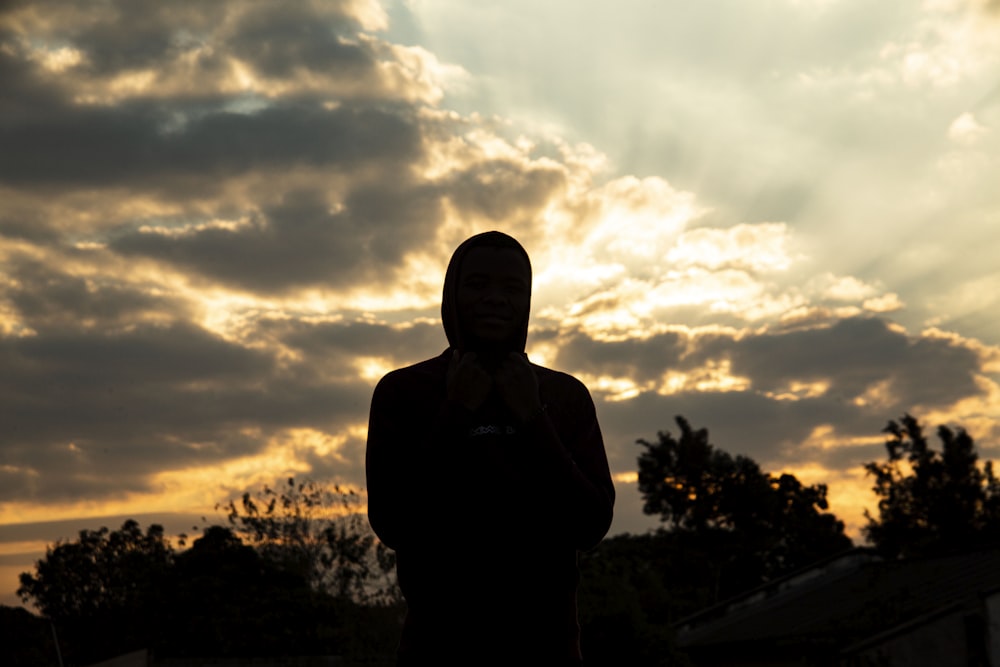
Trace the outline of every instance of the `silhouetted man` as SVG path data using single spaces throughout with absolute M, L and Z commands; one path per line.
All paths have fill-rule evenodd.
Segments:
M 614 490 L 592 400 L 585 386 L 569 375 L 531 364 L 524 353 L 531 295 L 531 268 L 527 253 L 515 239 L 499 232 L 489 232 L 468 238 L 455 252 L 445 274 L 441 311 L 449 348 L 439 356 L 387 374 L 377 385 L 372 401 L 368 436 L 367 465 L 370 523 L 381 540 L 396 551 L 398 580 L 408 606 L 399 652 L 399 664 L 498 664 L 558 665 L 580 663 L 579 626 L 576 613 L 577 551 L 595 546 L 607 532 L 612 518 Z

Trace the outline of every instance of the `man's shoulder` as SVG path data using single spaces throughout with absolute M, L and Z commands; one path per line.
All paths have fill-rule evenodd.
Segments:
M 399 387 L 409 387 L 422 384 L 439 382 L 447 372 L 448 363 L 446 353 L 442 354 L 411 365 L 393 370 L 382 377 L 378 384 L 378 388 L 385 389 Z
M 569 396 L 585 396 L 589 398 L 589 391 L 583 382 L 568 373 L 552 369 L 535 364 L 531 364 L 539 380 L 539 384 L 545 386 L 551 390 L 555 390 Z

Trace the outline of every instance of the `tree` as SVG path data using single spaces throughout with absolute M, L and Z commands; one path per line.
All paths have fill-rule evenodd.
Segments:
M 980 466 L 973 439 L 963 428 L 954 430 L 942 425 L 936 431 L 942 445 L 940 453 L 931 448 L 917 419 L 906 413 L 899 421 L 891 420 L 882 432 L 890 435 L 886 442 L 887 459 L 883 462 L 870 462 L 865 465 L 866 472 L 874 478 L 873 490 L 879 499 L 877 518 L 866 510 L 867 523 L 863 533 L 885 556 L 892 557 L 934 555 L 1000 545 L 1000 482 L 994 474 L 991 460 Z
M 361 497 L 356 491 L 337 485 L 331 487 L 309 480 L 297 482 L 291 476 L 275 489 L 267 485 L 254 494 L 244 492 L 239 503 L 232 499 L 216 507 L 225 510 L 228 522 L 240 537 L 266 557 L 305 577 L 315 589 L 337 597 L 368 604 L 395 604 L 401 599 L 394 577 L 395 565 L 394 554 L 377 539 L 361 512 Z
M 177 555 L 168 584 L 168 592 L 161 606 L 164 613 L 152 647 L 160 654 L 205 658 L 214 657 L 328 654 L 339 649 L 332 636 L 341 614 L 328 613 L 327 596 L 312 589 L 304 577 L 263 556 L 254 548 L 243 543 L 227 526 L 209 526 L 190 548 Z
M 851 547 L 842 522 L 829 512 L 825 484 L 805 486 L 789 473 L 776 476 L 762 471 L 757 463 L 748 457 L 731 455 L 712 446 L 706 429 L 694 430 L 683 417 L 676 417 L 680 432 L 679 439 L 666 432 L 659 432 L 657 442 L 638 441 L 645 449 L 638 458 L 638 482 L 646 514 L 660 514 L 662 522 L 670 524 L 673 542 L 700 558 L 688 564 L 695 572 L 710 568 L 705 574 L 714 578 L 710 599 L 717 600 Z
M 78 539 L 51 546 L 32 572 L 21 573 L 18 593 L 23 601 L 33 603 L 57 631 L 67 664 L 86 664 L 147 647 L 164 656 L 216 657 L 337 654 L 349 658 L 388 658 L 399 638 L 400 608 L 392 604 L 394 591 L 392 554 L 377 542 L 360 512 L 359 494 L 309 481 L 298 483 L 290 479 L 276 491 L 266 487 L 255 495 L 245 492 L 240 503 L 226 503 L 228 526 L 209 525 L 189 549 L 175 553 L 159 524 L 144 530 L 131 518 L 117 530 L 81 530 Z M 21 655 L 27 648 L 21 645 L 13 655 Z
M 120 530 L 111 532 L 106 528 L 80 531 L 78 541 L 61 542 L 47 549 L 45 558 L 37 562 L 35 574 L 21 573 L 18 594 L 24 603 L 31 602 L 46 616 L 52 619 L 79 618 L 114 610 L 129 610 L 140 602 L 152 583 L 160 579 L 172 563 L 174 552 L 166 538 L 162 526 L 153 523 L 144 533 L 136 521 L 130 519 L 124 522 Z
M 146 647 L 161 656 L 205 658 L 251 656 L 339 655 L 352 658 L 388 657 L 399 637 L 396 607 L 365 607 L 348 598 L 333 596 L 312 587 L 304 574 L 244 543 L 231 527 L 210 525 L 186 551 L 173 552 L 160 526 L 151 526 L 144 534 L 135 521 L 129 519 L 118 532 L 81 530 L 79 539 L 49 547 L 45 558 L 37 562 L 33 573 L 22 573 L 19 592 L 24 602 L 34 602 L 46 618 L 43 628 L 50 638 L 49 620 L 55 625 L 66 664 L 87 664 Z M 7 651 L 11 655 L 30 655 L 29 646 L 20 644 Z
M 158 613 L 160 596 L 175 555 L 160 525 L 151 525 L 144 533 L 136 521 L 129 519 L 115 532 L 103 527 L 98 530 L 81 530 L 76 541 L 61 542 L 47 549 L 45 557 L 37 562 L 34 573 L 22 573 L 17 593 L 24 603 L 32 603 L 57 627 L 60 641 L 67 643 L 66 661 L 85 663 L 143 647 L 149 644 Z

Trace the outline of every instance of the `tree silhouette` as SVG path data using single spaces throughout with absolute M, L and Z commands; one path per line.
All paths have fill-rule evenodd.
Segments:
M 827 511 L 826 486 L 806 486 L 790 474 L 770 475 L 749 457 L 732 455 L 711 445 L 706 429 L 694 430 L 683 417 L 677 417 L 678 436 L 662 431 L 655 442 L 637 441 L 644 449 L 638 457 L 638 484 L 647 514 L 659 515 L 666 528 L 640 535 L 618 535 L 606 539 L 594 549 L 581 555 L 580 616 L 583 648 L 589 665 L 690 665 L 675 646 L 671 623 L 773 578 L 851 547 L 841 522 Z
M 324 629 L 337 620 L 334 615 L 317 613 L 326 603 L 325 597 L 313 590 L 305 578 L 265 558 L 252 547 L 245 544 L 227 527 L 211 526 L 195 541 L 190 549 L 177 555 L 161 604 L 164 611 L 161 626 L 152 647 L 176 656 L 210 657 L 217 656 L 261 656 L 328 653 L 338 648 L 333 641 L 323 641 Z
M 231 500 L 216 507 L 225 511 L 227 520 L 236 533 L 268 559 L 304 577 L 315 589 L 337 597 L 368 604 L 394 604 L 401 599 L 395 580 L 395 555 L 376 538 L 361 511 L 361 497 L 357 492 L 339 485 L 329 486 L 310 480 L 298 481 L 290 477 L 275 488 L 266 485 L 255 493 L 245 492 L 239 502 Z
M 47 549 L 45 558 L 37 562 L 35 573 L 21 573 L 18 594 L 24 602 L 31 602 L 46 616 L 53 619 L 84 617 L 113 610 L 130 610 L 143 600 L 151 585 L 160 580 L 172 563 L 174 552 L 166 538 L 162 526 L 153 523 L 144 534 L 137 521 L 128 519 L 118 531 L 110 531 L 105 527 L 95 530 L 81 530 L 76 541 L 59 543 Z
M 865 536 L 887 557 L 934 555 L 1000 545 L 1000 482 L 994 474 L 991 460 L 980 467 L 974 441 L 964 429 L 953 430 L 943 425 L 936 430 L 943 447 L 940 452 L 932 450 L 917 419 L 906 413 L 899 421 L 891 420 L 883 431 L 890 436 L 886 442 L 887 459 L 883 462 L 870 462 L 865 465 L 866 472 L 874 478 L 873 490 L 879 499 L 877 518 L 866 510 Z
M 83 530 L 76 541 L 58 543 L 47 549 L 45 558 L 37 562 L 34 573 L 22 573 L 17 593 L 25 603 L 32 603 L 58 628 L 60 640 L 67 644 L 66 661 L 84 663 L 147 646 L 151 640 L 151 633 L 158 623 L 157 615 L 161 609 L 160 596 L 165 589 L 164 582 L 173 563 L 174 553 L 160 525 L 152 524 L 144 533 L 136 521 L 129 519 L 115 532 L 103 527 L 98 530 Z
M 699 562 L 690 563 L 694 573 L 709 566 L 714 600 L 750 587 L 852 546 L 842 522 L 829 512 L 825 484 L 805 486 L 791 474 L 773 475 L 765 472 L 749 457 L 732 455 L 710 445 L 707 429 L 694 430 L 683 417 L 676 417 L 680 437 L 661 431 L 656 442 L 638 441 L 645 449 L 638 458 L 638 482 L 646 514 L 659 514 L 663 522 L 670 525 L 673 542 L 693 554 L 699 554 Z
M 57 630 L 66 664 L 87 664 L 146 647 L 163 656 L 208 658 L 265 656 L 338 655 L 350 659 L 389 659 L 398 641 L 402 609 L 392 601 L 395 582 L 386 578 L 394 566 L 386 550 L 380 550 L 359 510 L 359 497 L 340 488 L 289 479 L 279 493 L 267 487 L 255 496 L 247 492 L 240 503 L 225 503 L 229 526 L 209 525 L 188 550 L 175 552 L 158 524 L 144 530 L 131 518 L 117 530 L 82 530 L 76 540 L 54 544 L 31 572 L 21 573 L 18 593 L 24 602 L 33 603 Z M 30 647 L 23 643 L 11 649 L 13 655 L 30 654 Z

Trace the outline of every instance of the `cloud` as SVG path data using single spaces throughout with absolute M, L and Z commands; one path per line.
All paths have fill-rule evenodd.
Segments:
M 852 318 L 838 321 L 831 326 L 752 337 L 742 340 L 732 358 L 734 372 L 754 378 L 755 387 L 764 392 L 779 391 L 793 381 L 806 382 L 821 380 L 830 384 L 825 393 L 865 408 L 871 395 L 876 408 L 891 413 L 933 405 L 947 405 L 980 391 L 972 378 L 980 369 L 980 357 L 974 350 L 932 337 L 910 337 L 880 319 Z
M 324 360 L 335 359 L 342 363 L 361 357 L 385 358 L 390 360 L 394 367 L 415 363 L 440 351 L 443 344 L 443 328 L 439 321 L 419 321 L 395 326 L 377 322 L 356 321 L 336 322 L 321 322 L 285 321 L 272 324 L 283 344 L 298 351 L 304 358 Z
M 870 317 L 854 317 L 785 328 L 778 326 L 758 330 L 680 329 L 640 340 L 602 341 L 576 336 L 561 345 L 557 364 L 587 378 L 598 401 L 612 459 L 618 471 L 634 469 L 636 453 L 628 445 L 637 438 L 652 438 L 658 430 L 670 429 L 674 415 L 683 415 L 693 422 L 709 428 L 720 447 L 751 456 L 769 467 L 810 462 L 841 470 L 881 456 L 880 430 L 887 420 L 909 412 L 961 421 L 974 419 L 997 390 L 988 370 L 993 353 L 972 342 L 927 332 L 915 336 L 884 320 Z M 615 380 L 631 382 L 635 390 L 625 401 L 618 395 Z M 822 440 L 817 440 L 817 425 L 825 425 Z
M 313 106 L 269 107 L 255 113 L 211 112 L 189 122 L 175 132 L 163 129 L 170 116 L 161 109 L 125 105 L 109 109 L 79 109 L 60 118 L 20 122 L 5 129 L 3 138 L 8 149 L 0 165 L 0 177 L 11 184 L 39 186 L 53 184 L 65 187 L 124 186 L 155 192 L 166 190 L 173 181 L 210 194 L 224 184 L 219 177 L 232 177 L 254 170 L 290 169 L 300 166 L 326 166 L 343 169 L 362 169 L 372 162 L 389 159 L 411 159 L 418 149 L 416 131 L 404 116 L 367 109 L 324 109 Z
M 779 271 L 787 269 L 792 260 L 785 247 L 787 232 L 784 225 L 776 223 L 752 225 L 742 224 L 726 229 L 698 228 L 685 233 L 667 256 L 667 261 L 672 265 L 680 267 L 699 266 L 714 270 L 724 268 L 747 269 L 753 271 Z
M 418 188 L 401 192 L 365 188 L 351 193 L 343 204 L 329 201 L 327 193 L 315 190 L 287 192 L 278 203 L 261 211 L 258 218 L 233 226 L 197 228 L 190 231 L 160 230 L 154 227 L 124 234 L 111 243 L 111 249 L 124 254 L 150 257 L 205 275 L 232 287 L 259 292 L 281 291 L 290 288 L 321 285 L 334 288 L 359 283 L 384 283 L 393 279 L 405 253 L 427 241 L 439 221 L 440 213 L 434 193 Z
M 17 331 L 0 338 L 0 358 L 6 359 L 0 385 L 5 436 L 2 445 L 5 500 L 55 503 L 88 497 L 92 501 L 157 490 L 160 472 L 223 465 L 230 460 L 262 455 L 288 430 L 305 429 L 336 434 L 365 421 L 372 383 L 380 372 L 437 353 L 442 337 L 439 323 L 392 325 L 377 322 L 288 319 L 287 315 L 256 316 L 249 327 L 234 326 L 227 338 L 198 324 L 199 308 L 178 294 L 165 295 L 163 285 L 141 288 L 111 275 L 79 276 L 23 257 L 8 269 L 7 299 L 17 319 Z M 355 435 L 351 437 L 353 455 L 336 464 L 304 449 L 302 454 L 316 472 L 340 468 L 339 476 L 363 484 Z M 364 371 L 374 364 L 376 375 Z
M 183 301 L 151 290 L 143 291 L 107 275 L 90 277 L 57 270 L 43 261 L 23 256 L 9 255 L 4 273 L 9 285 L 5 295 L 13 311 L 17 312 L 19 325 L 29 332 L 59 335 L 75 329 L 87 331 L 101 330 L 108 331 L 121 330 L 145 320 L 180 320 L 191 315 Z
M 3 494 L 7 500 L 28 496 L 40 501 L 76 497 L 98 498 L 148 488 L 149 476 L 158 471 L 205 465 L 262 452 L 270 436 L 285 428 L 302 427 L 338 431 L 337 423 L 363 421 L 371 388 L 351 367 L 341 368 L 339 373 L 318 373 L 305 362 L 279 364 L 272 351 L 264 351 L 230 342 L 188 324 L 169 326 L 146 326 L 119 333 L 49 333 L 43 337 L 29 336 L 3 343 L 0 355 L 11 360 L 0 391 L 4 397 L 5 470 L 15 472 L 21 483 L 5 484 Z
M 307 98 L 362 98 L 389 100 L 428 101 L 441 97 L 439 75 L 447 72 L 427 51 L 388 44 L 365 32 L 385 27 L 385 16 L 378 2 L 360 0 L 349 2 L 215 2 L 210 8 L 194 3 L 173 3 L 152 8 L 130 2 L 110 2 L 96 8 L 76 8 L 57 3 L 24 3 L 8 10 L 0 26 L 7 28 L 7 50 L 16 50 L 43 70 L 49 80 L 62 89 L 68 98 L 79 103 L 102 106 L 132 99 L 175 98 L 188 104 L 244 96 Z

